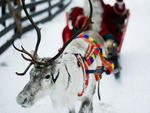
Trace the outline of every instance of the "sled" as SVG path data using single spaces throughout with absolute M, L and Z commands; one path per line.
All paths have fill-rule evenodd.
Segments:
M 69 24 L 69 18 L 68 20 L 69 16 L 68 18 L 68 13 L 66 13 L 66 24 L 67 24 L 64 29 L 62 34 L 63 36 L 62 35 L 64 44 L 68 41 L 73 33 L 73 32 L 69 27 L 68 22 Z M 123 32 L 121 36 L 119 37 L 120 41 L 120 46 L 119 44 L 118 49 L 117 53 L 120 54 L 122 47 L 122 46 L 124 39 L 128 24 L 130 15 L 129 9 L 128 12 L 127 16 L 123 30 Z
M 122 47 L 122 46 L 124 39 L 127 28 L 129 20 L 130 14 L 129 9 L 128 12 L 127 16 L 123 30 L 123 32 L 120 38 L 118 38 L 122 40 L 120 40 L 120 44 L 118 48 L 118 54 L 120 54 Z

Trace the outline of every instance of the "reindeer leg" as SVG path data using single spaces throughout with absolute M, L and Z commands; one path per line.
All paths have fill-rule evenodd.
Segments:
M 70 108 L 69 113 L 75 113 L 75 109 L 71 109 Z
M 82 102 L 81 107 L 79 111 L 79 113 L 93 113 L 93 104 L 91 100 L 87 98 Z

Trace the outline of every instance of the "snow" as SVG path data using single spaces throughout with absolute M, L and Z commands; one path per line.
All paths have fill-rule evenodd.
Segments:
M 149 22 L 150 15 L 149 10 L 150 0 L 125 0 L 127 6 L 130 10 L 131 14 L 130 19 L 122 49 L 121 54 L 121 61 L 122 68 L 121 75 L 120 79 L 116 80 L 113 75 L 106 76 L 105 74 L 102 79 L 100 85 L 101 96 L 102 100 L 99 102 L 96 94 L 94 98 L 94 113 L 150 113 L 150 89 L 149 84 L 150 78 L 149 74 L 150 68 L 149 64 L 150 62 L 150 51 L 149 42 L 150 44 L 149 32 L 150 20 Z M 26 76 L 20 77 L 16 76 L 14 72 L 23 70 L 29 64 L 21 58 L 19 53 L 11 46 L 5 53 L 0 56 L 0 113 L 42 113 L 40 112 L 46 113 L 55 112 L 51 104 L 49 97 L 46 97 L 38 101 L 33 107 L 25 109 L 19 106 L 16 102 L 16 96 L 22 89 L 27 82 L 29 78 L 28 73 Z M 39 49 L 39 53 L 40 57 L 47 56 L 52 56 L 56 54 L 58 50 L 62 45 L 61 33 L 65 25 L 65 11 L 59 15 L 50 22 L 45 23 L 40 25 L 42 28 L 42 41 Z M 16 40 L 15 44 L 18 48 L 22 44 L 28 51 L 34 49 L 34 45 L 36 41 L 36 34 L 34 30 L 33 30 L 23 35 L 21 40 Z M 65 10 L 69 10 L 71 7 L 75 6 L 82 6 L 84 0 L 74 0 L 70 6 Z M 105 2 L 111 3 L 115 2 L 114 0 L 109 0 Z

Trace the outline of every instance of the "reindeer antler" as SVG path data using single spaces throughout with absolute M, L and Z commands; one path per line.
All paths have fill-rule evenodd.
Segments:
M 26 74 L 26 73 L 29 69 L 33 63 L 30 63 L 27 67 L 23 73 L 20 73 L 16 72 L 17 75 L 22 76 Z
M 39 45 L 41 41 L 41 34 L 40 30 L 41 30 L 34 22 L 32 18 L 28 13 L 25 5 L 25 1 L 24 3 L 25 0 L 22 0 L 22 6 L 25 13 L 27 17 L 35 29 L 37 33 L 37 42 L 35 47 L 34 56 L 37 55 L 37 50 L 38 52 Z
M 93 10 L 91 1 L 89 0 L 90 8 L 90 14 L 88 19 L 84 27 L 80 29 L 77 33 L 75 33 L 67 43 L 62 47 L 61 51 L 57 54 L 51 59 L 46 62 L 38 62 L 36 58 L 37 54 L 37 53 L 41 39 L 41 35 L 40 28 L 38 28 L 38 27 L 34 22 L 33 20 L 28 13 L 26 9 L 25 3 L 24 0 L 22 0 L 22 4 L 23 10 L 24 10 L 27 17 L 28 18 L 32 25 L 35 29 L 37 33 L 37 42 L 35 48 L 34 55 L 31 54 L 23 48 L 23 46 L 20 47 L 23 49 L 18 49 L 13 43 L 13 46 L 16 50 L 25 54 L 29 56 L 32 59 L 27 58 L 22 54 L 21 54 L 23 58 L 24 59 L 31 62 L 28 66 L 23 73 L 15 73 L 18 75 L 25 75 L 28 70 L 31 66 L 31 65 L 37 63 L 35 64 L 45 65 L 46 65 L 46 66 L 51 64 L 52 62 L 53 61 L 57 59 L 63 52 L 68 45 L 74 38 L 75 37 L 79 35 L 81 33 L 88 28 L 89 24 L 93 23 L 92 22 L 92 20 Z
M 44 64 L 42 62 L 38 62 L 36 59 L 37 53 L 39 46 L 39 45 L 41 41 L 41 35 L 40 28 L 36 25 L 31 17 L 28 13 L 25 5 L 25 1 L 24 3 L 25 0 L 21 0 L 22 2 L 22 6 L 25 13 L 27 17 L 31 23 L 32 25 L 35 29 L 37 33 L 37 42 L 35 48 L 34 55 L 31 54 L 23 48 L 23 46 L 20 47 L 23 49 L 18 49 L 13 43 L 13 46 L 16 50 L 25 54 L 29 56 L 31 59 L 27 58 L 22 54 L 22 57 L 26 60 L 31 62 L 28 66 L 23 73 L 15 73 L 18 75 L 22 75 L 26 74 L 26 73 L 31 66 L 31 65 L 35 63 L 40 64 Z
M 46 65 L 48 65 L 49 64 L 60 56 L 68 45 L 69 44 L 70 44 L 73 39 L 77 36 L 88 28 L 89 24 L 94 23 L 92 21 L 93 9 L 92 5 L 91 0 L 87 0 L 89 1 L 90 9 L 90 14 L 88 19 L 84 27 L 79 30 L 78 32 L 73 35 L 69 41 L 65 43 L 65 44 L 62 48 L 60 52 L 47 62 Z

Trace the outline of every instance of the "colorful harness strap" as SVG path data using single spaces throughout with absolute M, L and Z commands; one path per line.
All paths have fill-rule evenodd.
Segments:
M 84 92 L 84 91 L 87 87 L 89 82 L 89 74 L 91 73 L 95 73 L 95 80 L 98 81 L 101 79 L 101 75 L 104 71 L 104 67 L 110 74 L 112 72 L 114 68 L 114 64 L 107 60 L 105 59 L 107 58 L 105 54 L 104 55 L 100 44 L 91 37 L 90 37 L 87 35 L 80 35 L 74 38 L 75 39 L 81 38 L 90 44 L 89 45 L 89 46 L 87 51 L 85 57 L 83 57 L 79 54 L 75 54 L 75 55 L 77 58 L 79 62 L 79 64 L 82 68 L 84 73 L 83 75 L 85 79 L 85 83 L 83 85 L 83 89 L 81 93 L 79 94 L 78 95 L 78 96 L 82 96 Z M 102 66 L 98 66 L 96 70 L 88 70 L 88 66 L 90 66 L 95 60 L 98 55 L 99 55 L 102 61 Z M 99 73 L 101 74 L 98 74 Z
M 90 43 L 89 47 L 86 53 L 86 56 L 84 58 L 84 62 L 88 64 L 89 67 L 95 60 L 98 55 L 99 55 L 102 61 L 102 63 L 104 67 L 105 68 L 111 73 L 112 72 L 114 68 L 114 64 L 112 63 L 108 60 L 106 60 L 107 58 L 108 57 L 104 54 L 100 44 L 91 37 L 90 37 L 87 35 L 80 35 L 74 38 L 76 39 L 81 38 L 85 40 L 86 42 Z

